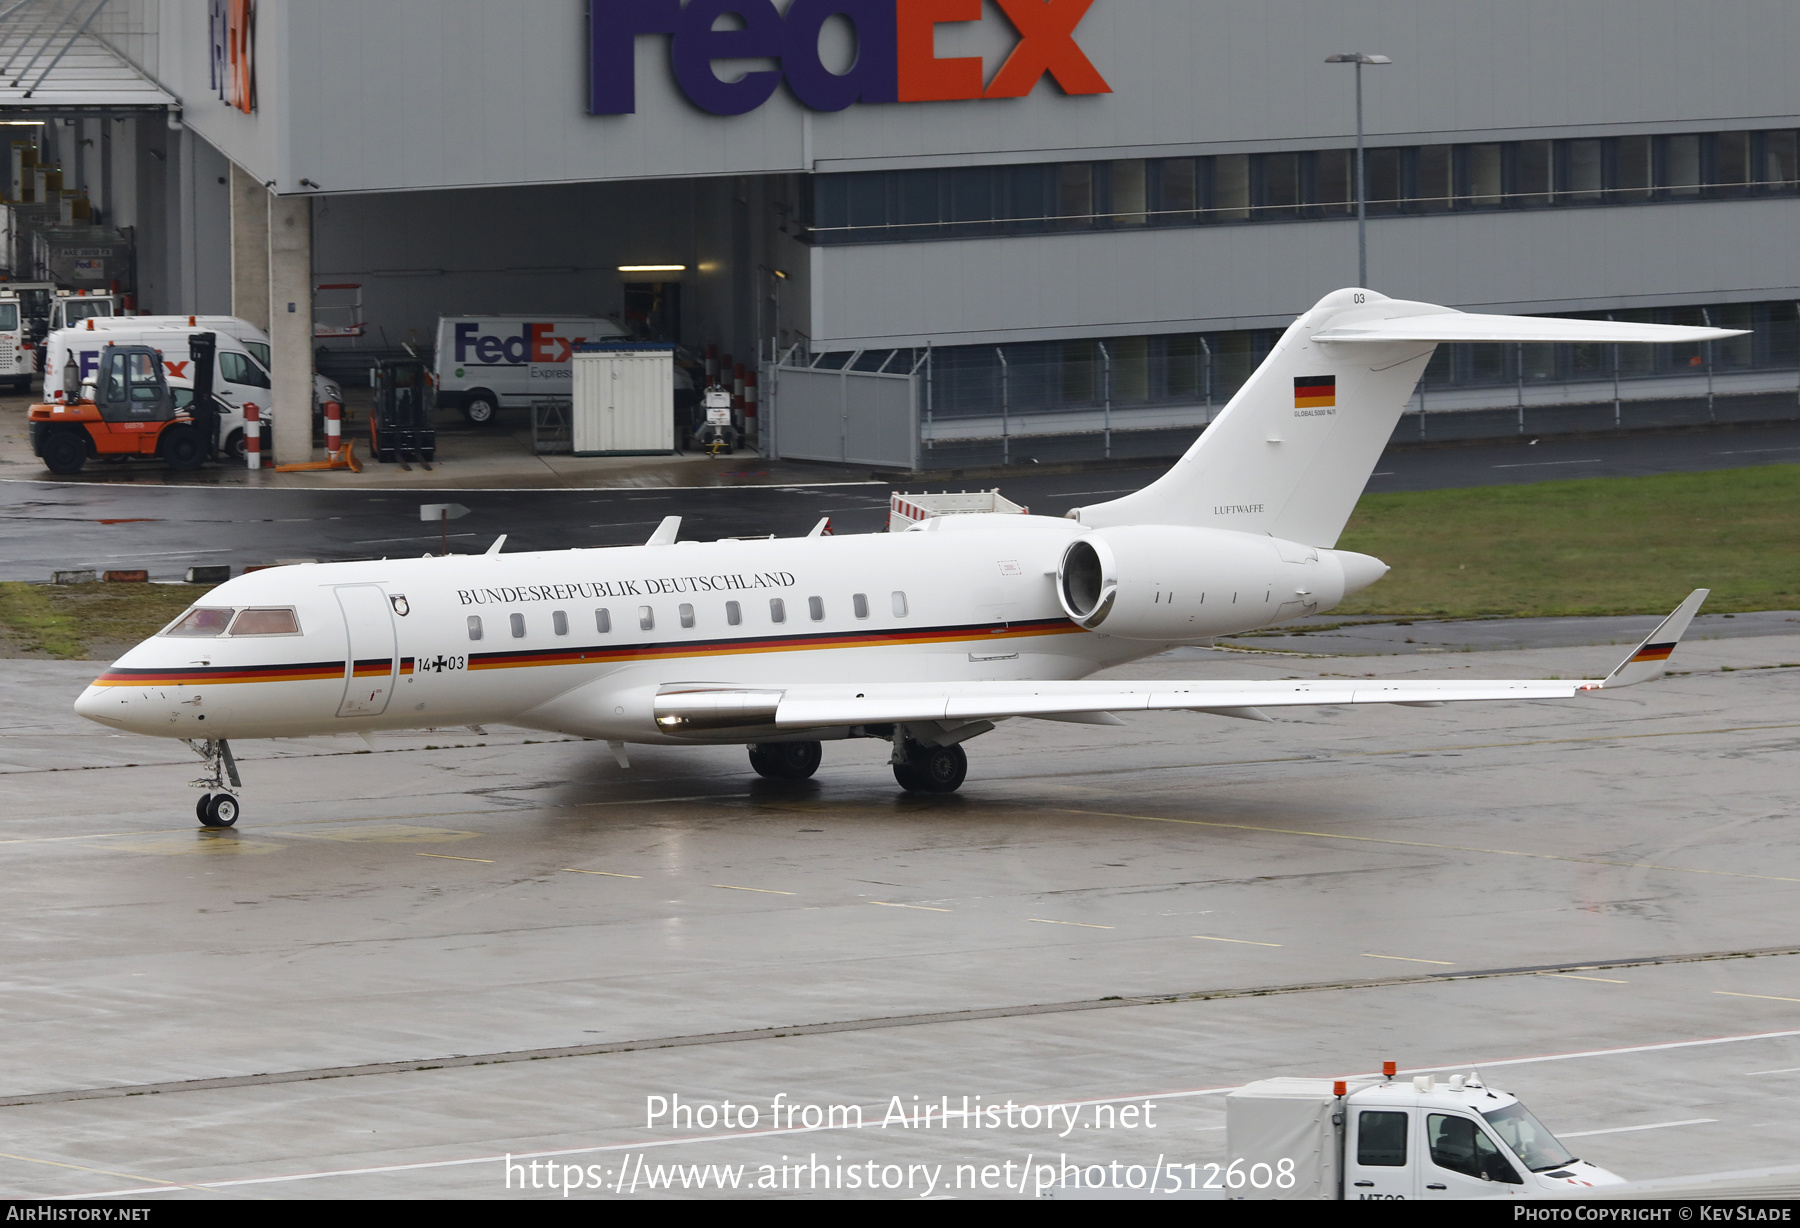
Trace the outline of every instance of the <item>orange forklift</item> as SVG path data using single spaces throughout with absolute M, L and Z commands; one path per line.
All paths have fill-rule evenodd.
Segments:
M 161 351 L 143 345 L 106 346 L 91 384 L 82 386 L 73 360 L 64 367 L 63 378 L 66 404 L 39 404 L 29 410 L 30 435 L 33 451 L 53 474 L 70 475 L 80 472 L 89 458 L 119 462 L 130 458 L 161 459 L 174 471 L 195 470 L 214 454 L 219 413 L 211 391 L 215 343 L 213 334 L 196 334 L 190 338 L 190 355 L 195 375 L 191 402 L 180 404 L 164 378 Z

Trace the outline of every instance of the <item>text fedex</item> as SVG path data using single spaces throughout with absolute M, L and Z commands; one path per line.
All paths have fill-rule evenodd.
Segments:
M 518 365 L 568 362 L 575 346 L 590 339 L 582 336 L 565 337 L 555 334 L 556 324 L 524 322 L 517 334 L 505 336 L 484 332 L 481 324 L 475 322 L 457 323 L 454 328 L 455 362 L 459 364 L 484 365 Z
M 621 115 L 636 112 L 635 41 L 638 35 L 668 34 L 670 67 L 683 94 L 700 109 L 722 116 L 742 115 L 761 107 L 784 81 L 796 100 L 813 111 L 834 112 L 856 104 L 1019 98 L 1027 95 L 1047 75 L 1068 95 L 1108 94 L 1111 88 L 1075 40 L 1075 31 L 1095 0 L 995 0 L 1019 40 L 991 80 L 984 81 L 981 57 L 936 55 L 936 27 L 985 20 L 983 0 L 791 0 L 784 13 L 768 0 L 589 0 L 590 114 Z M 844 18 L 855 31 L 857 55 L 847 72 L 834 73 L 821 62 L 820 41 L 826 22 Z M 778 69 L 750 71 L 727 81 L 714 71 L 713 60 L 770 59 L 780 62 Z M 719 19 L 731 15 L 740 28 L 714 29 Z

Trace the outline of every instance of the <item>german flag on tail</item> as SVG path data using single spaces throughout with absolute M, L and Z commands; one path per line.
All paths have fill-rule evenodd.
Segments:
M 1295 377 L 1295 408 L 1324 408 L 1335 407 L 1335 374 L 1315 377 Z

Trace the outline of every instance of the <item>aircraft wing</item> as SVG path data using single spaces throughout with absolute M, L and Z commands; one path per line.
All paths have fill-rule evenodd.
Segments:
M 1448 702 L 1563 699 L 1585 692 L 1636 684 L 1662 675 L 1668 658 L 1710 590 L 1696 590 L 1604 679 L 1476 680 L 1294 680 L 1270 682 L 1144 680 L 1140 681 L 999 681 L 920 683 L 816 683 L 748 688 L 702 683 L 664 685 L 656 700 L 656 720 L 671 733 L 771 725 L 782 730 L 924 722 L 954 725 L 1016 717 L 1081 718 L 1132 711 L 1198 711 L 1255 720 L 1270 720 L 1265 708 L 1382 703 L 1432 706 Z

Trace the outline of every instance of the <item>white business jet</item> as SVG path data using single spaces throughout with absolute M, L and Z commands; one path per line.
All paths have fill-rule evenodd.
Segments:
M 626 743 L 746 743 L 754 771 L 777 780 L 811 776 L 826 741 L 862 737 L 891 741 L 893 773 L 905 790 L 949 793 L 965 779 L 964 742 L 1015 716 L 1118 726 L 1120 711 L 1189 710 L 1259 720 L 1285 706 L 1563 698 L 1655 677 L 1707 593 L 1698 589 L 1606 679 L 1582 681 L 1083 681 L 1094 672 L 1166 649 L 1328 610 L 1389 570 L 1376 558 L 1332 548 L 1436 345 L 1448 342 L 1694 343 L 1738 334 L 1718 329 L 1469 314 L 1352 288 L 1331 294 L 1298 319 L 1221 414 L 1165 476 L 1132 495 L 1072 510 L 1065 519 L 991 513 L 934 517 L 894 535 L 678 542 L 674 516 L 644 546 L 470 556 L 280 567 L 233 579 L 113 664 L 75 703 L 77 713 L 117 729 L 187 740 L 208 764 L 196 813 L 210 827 L 236 823 L 241 785 L 228 740 L 496 723 L 608 741 L 623 765 Z

